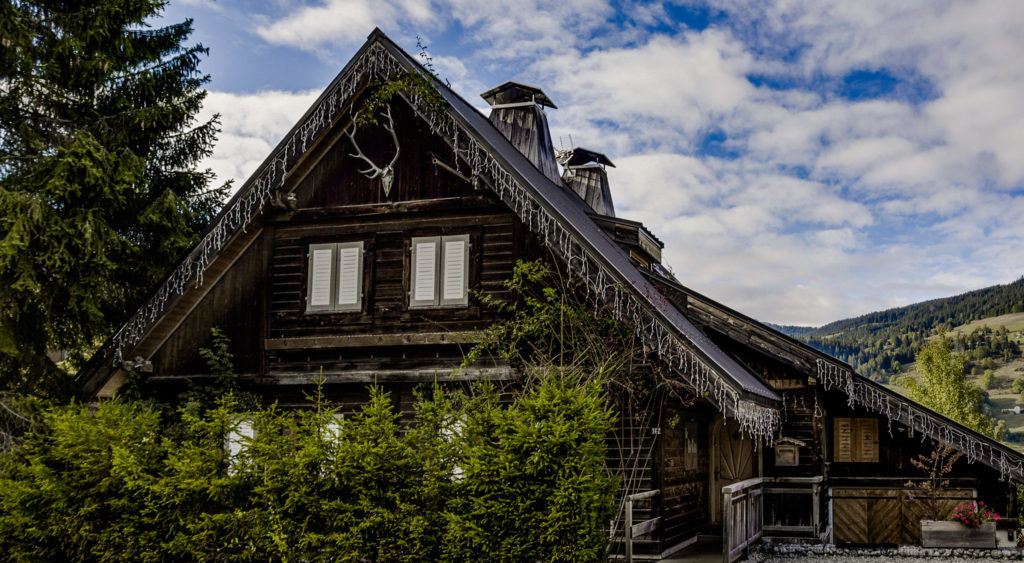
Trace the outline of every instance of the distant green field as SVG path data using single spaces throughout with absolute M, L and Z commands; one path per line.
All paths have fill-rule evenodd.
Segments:
M 1011 313 L 1002 315 L 978 320 L 953 328 L 950 335 L 954 335 L 958 333 L 968 334 L 975 329 L 987 326 L 994 329 L 1004 325 L 1010 332 L 1019 332 L 1024 331 L 1024 313 Z

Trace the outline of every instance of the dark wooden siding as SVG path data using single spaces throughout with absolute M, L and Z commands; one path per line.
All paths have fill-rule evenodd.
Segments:
M 771 476 L 812 476 L 821 474 L 823 458 L 823 447 L 822 440 L 825 421 L 823 404 L 817 390 L 811 387 L 776 390 L 783 399 L 784 407 L 779 437 L 792 439 L 805 443 L 798 448 L 799 457 L 797 466 L 776 466 L 774 448 L 769 449 L 764 459 L 765 474 Z
M 210 343 L 210 326 L 220 326 L 229 335 L 238 373 L 260 375 L 316 372 L 322 367 L 333 371 L 389 369 L 426 365 L 455 367 L 460 363 L 466 346 L 450 343 L 410 346 L 333 347 L 323 344 L 303 345 L 294 339 L 367 334 L 415 334 L 478 331 L 490 325 L 496 317 L 482 306 L 473 292 L 481 290 L 495 297 L 509 297 L 503 286 L 527 246 L 536 246 L 510 211 L 494 196 L 433 162 L 435 158 L 458 167 L 457 159 L 401 99 L 391 103 L 401 151 L 390 196 L 384 197 L 380 179 L 370 179 L 358 172 L 368 164 L 350 155 L 354 150 L 340 123 L 324 136 L 328 141 L 310 151 L 288 176 L 298 204 L 294 211 L 268 207 L 260 217 L 264 234 L 185 315 L 157 346 L 153 357 L 156 376 L 203 374 L 207 371 L 196 350 Z M 411 237 L 469 234 L 471 247 L 468 266 L 469 306 L 416 310 L 408 308 L 410 244 Z M 363 310 L 355 313 L 306 313 L 308 246 L 312 243 L 364 241 Z M 361 127 L 356 136 L 361 150 L 380 167 L 388 163 L 396 150 L 391 135 L 380 126 Z
M 392 105 L 396 131 L 399 137 L 400 155 L 395 167 L 395 178 L 389 196 L 385 196 L 380 179 L 370 179 L 359 172 L 370 167 L 366 162 L 350 155 L 356 152 L 349 137 L 336 128 L 333 134 L 335 141 L 332 147 L 310 156 L 313 161 L 309 173 L 300 179 L 296 191 L 298 208 L 325 208 L 431 199 L 469 195 L 474 191 L 471 184 L 460 179 L 432 162 L 435 157 L 454 166 L 457 162 L 452 151 L 438 136 L 431 135 L 428 128 L 404 102 L 396 100 Z M 359 149 L 381 169 L 390 162 L 396 151 L 390 134 L 380 126 L 367 126 L 358 129 L 356 136 Z M 468 169 L 463 166 L 462 172 L 468 175 Z
M 218 327 L 230 338 L 230 351 L 234 356 L 235 368 L 238 373 L 255 373 L 259 366 L 259 345 L 261 333 L 262 285 L 264 263 L 263 248 L 264 241 L 262 236 L 253 241 L 217 282 L 207 281 L 213 284 L 203 297 L 174 330 L 152 358 L 155 374 L 162 375 L 201 374 L 207 372 L 206 363 L 199 355 L 198 348 L 211 346 L 211 328 Z
M 410 238 L 424 236 L 470 234 L 469 284 L 471 289 L 479 288 L 496 293 L 504 292 L 502 282 L 510 277 L 515 259 L 517 229 L 513 215 L 496 208 L 474 210 L 453 211 L 443 214 L 415 213 L 387 213 L 279 226 L 272 251 L 270 278 L 271 311 L 270 332 L 272 338 L 282 338 L 389 330 L 417 331 L 445 329 L 462 330 L 474 327 L 486 316 L 475 299 L 471 299 L 469 308 L 408 309 L 408 269 Z M 365 246 L 363 311 L 356 313 L 305 313 L 305 303 L 308 260 L 306 254 L 311 243 L 363 241 Z
M 659 442 L 660 446 L 661 476 L 660 474 L 662 529 L 662 549 L 668 549 L 705 531 L 709 521 L 709 499 L 708 494 L 710 473 L 709 432 L 710 421 L 708 409 L 695 406 L 687 408 L 679 407 L 674 408 L 666 407 L 663 415 L 665 422 Z M 697 445 L 696 468 L 687 468 L 685 446 L 687 423 L 695 424 Z

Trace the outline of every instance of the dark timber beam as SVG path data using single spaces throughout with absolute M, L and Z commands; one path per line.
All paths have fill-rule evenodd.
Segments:
M 476 343 L 484 341 L 484 333 L 479 331 L 471 332 L 442 332 L 420 333 L 384 334 L 366 334 L 266 339 L 265 344 L 266 350 L 328 349 L 335 348 L 347 348 L 377 346 L 425 345 Z

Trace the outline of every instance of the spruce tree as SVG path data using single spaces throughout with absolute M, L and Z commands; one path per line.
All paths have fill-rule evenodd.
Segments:
M 71 372 L 117 323 L 123 320 L 191 245 L 223 201 L 226 186 L 211 189 L 212 172 L 195 167 L 211 151 L 218 129 L 217 118 L 200 123 L 196 116 L 206 95 L 202 87 L 210 78 L 197 70 L 204 46 L 185 44 L 192 30 L 191 20 L 160 27 L 152 26 L 167 3 L 157 0 L 62 1 L 58 0 L 17 0 L 0 2 L 0 314 L 0 389 L 64 396 L 74 393 Z M 68 364 L 56 365 L 54 351 L 68 352 Z

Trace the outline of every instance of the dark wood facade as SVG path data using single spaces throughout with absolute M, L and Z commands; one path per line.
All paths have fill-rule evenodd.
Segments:
M 321 373 L 332 383 L 359 382 L 387 379 L 396 382 L 431 380 L 436 369 L 444 376 L 461 361 L 476 332 L 492 324 L 497 318 L 471 293 L 467 307 L 410 308 L 410 241 L 415 237 L 462 235 L 469 236 L 468 284 L 471 289 L 493 297 L 508 298 L 503 282 L 510 277 L 517 258 L 540 255 L 537 241 L 494 196 L 430 162 L 445 147 L 421 127 L 406 104 L 396 102 L 395 118 L 403 149 L 391 195 L 385 200 L 379 181 L 360 174 L 361 162 L 352 157 L 348 137 L 335 136 L 336 144 L 320 156 L 298 185 L 296 210 L 269 210 L 258 233 L 232 244 L 243 248 L 225 273 L 206 288 L 205 294 L 181 319 L 152 355 L 156 381 L 203 374 L 206 367 L 197 350 L 210 342 L 210 328 L 217 327 L 229 337 L 238 373 L 254 382 L 286 384 L 289 378 L 302 378 Z M 362 305 L 357 312 L 307 312 L 308 249 L 318 243 L 362 241 L 363 245 Z M 386 160 L 391 138 L 378 129 L 358 132 L 359 147 L 375 160 Z

